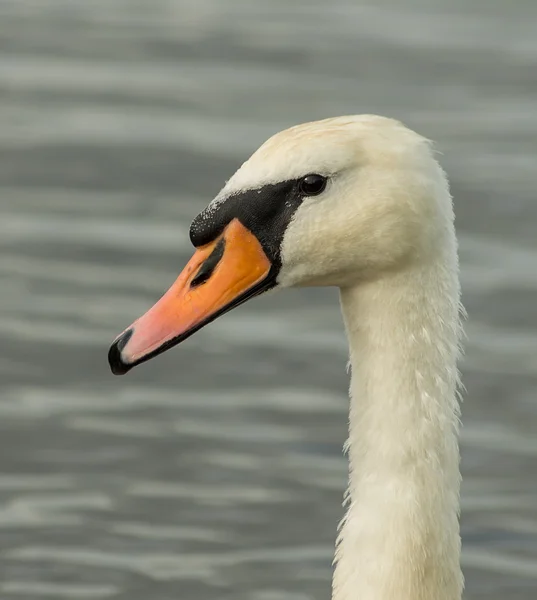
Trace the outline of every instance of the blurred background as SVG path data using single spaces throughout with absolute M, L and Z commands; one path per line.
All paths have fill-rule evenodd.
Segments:
M 106 357 L 110 341 L 163 294 L 190 255 L 188 225 L 245 158 L 270 134 L 298 122 L 342 114 L 372 112 L 395 117 L 436 141 L 452 183 L 460 239 L 464 301 L 469 313 L 462 440 L 464 565 L 468 599 L 535 600 L 537 587 L 537 210 L 535 177 L 537 126 L 537 3 L 529 0 L 87 0 L 0 0 L 0 599 L 148 599 L 319 600 L 329 598 L 332 554 L 348 467 L 341 451 L 347 425 L 346 347 L 335 290 L 301 290 L 255 300 L 211 325 L 186 343 L 120 379 L 110 375 Z

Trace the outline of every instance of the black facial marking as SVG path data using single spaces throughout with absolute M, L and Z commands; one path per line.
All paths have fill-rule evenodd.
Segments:
M 197 216 L 192 223 L 190 230 L 190 238 L 194 246 L 198 247 L 213 241 L 233 219 L 237 218 L 243 226 L 256 236 L 273 266 L 271 272 L 274 280 L 281 265 L 281 244 L 285 232 L 295 212 L 302 202 L 303 196 L 300 190 L 300 179 L 276 183 L 230 195 L 215 207 L 208 207 Z
M 206 282 L 212 274 L 217 265 L 223 257 L 225 246 L 225 239 L 221 238 L 209 256 L 202 264 L 196 276 L 192 280 L 190 286 L 192 288 L 196 287 Z

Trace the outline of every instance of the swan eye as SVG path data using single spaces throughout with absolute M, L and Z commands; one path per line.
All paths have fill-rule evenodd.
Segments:
M 317 174 L 309 174 L 300 180 L 299 185 L 299 189 L 301 194 L 305 196 L 315 196 L 321 194 L 324 190 L 326 188 L 327 178 Z

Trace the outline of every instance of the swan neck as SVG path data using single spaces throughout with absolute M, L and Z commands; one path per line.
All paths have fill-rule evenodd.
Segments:
M 346 501 L 347 508 L 338 539 L 333 587 L 333 600 L 461 600 L 463 582 L 460 566 L 459 497 L 460 479 L 458 437 L 459 409 L 457 392 L 458 380 L 457 364 L 460 328 L 459 313 L 459 287 L 455 249 L 430 264 L 341 291 L 341 303 L 350 350 L 351 388 L 349 435 L 346 447 L 350 465 L 349 486 Z

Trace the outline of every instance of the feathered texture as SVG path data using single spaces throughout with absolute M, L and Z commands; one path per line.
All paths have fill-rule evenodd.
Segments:
M 346 514 L 339 531 L 333 589 L 334 600 L 461 600 L 463 581 L 460 565 L 459 504 L 460 480 L 458 438 L 459 419 L 457 359 L 460 351 L 461 313 L 457 250 L 452 203 L 445 175 L 434 159 L 430 142 L 393 120 L 368 115 L 333 119 L 297 126 L 273 136 L 235 173 L 214 202 L 214 206 L 239 191 L 315 173 L 330 176 L 328 187 L 320 196 L 304 199 L 285 232 L 282 245 L 282 265 L 278 280 L 279 286 L 334 285 L 341 287 L 341 303 L 350 348 L 351 388 L 348 440 L 345 445 L 350 465 L 349 488 L 345 498 Z

